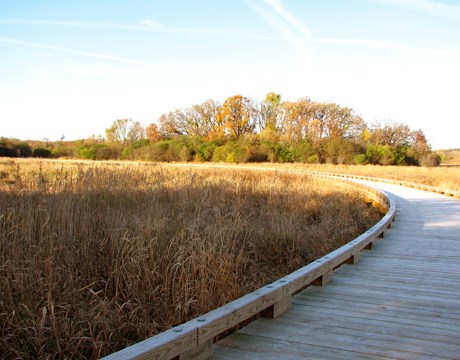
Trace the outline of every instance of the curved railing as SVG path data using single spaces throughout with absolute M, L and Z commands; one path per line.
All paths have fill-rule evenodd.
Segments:
M 381 220 L 367 231 L 345 245 L 317 260 L 272 283 L 197 318 L 105 357 L 106 360 L 123 359 L 206 359 L 212 355 L 212 344 L 215 337 L 233 328 L 237 325 L 253 317 L 260 316 L 275 318 L 290 308 L 292 295 L 311 285 L 324 285 L 331 279 L 335 269 L 345 263 L 352 264 L 356 262 L 364 249 L 371 249 L 374 241 L 379 237 L 383 237 L 385 230 L 390 227 L 395 217 L 396 208 L 394 201 L 379 190 L 325 173 L 309 172 L 298 170 L 280 170 L 275 171 L 304 174 L 309 174 L 324 178 L 332 178 L 346 184 L 351 184 L 365 192 L 367 196 L 381 208 L 386 214 Z M 266 168 L 250 168 L 254 170 L 271 170 Z

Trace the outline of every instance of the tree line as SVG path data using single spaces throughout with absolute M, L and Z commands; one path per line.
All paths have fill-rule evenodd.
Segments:
M 307 97 L 294 101 L 282 101 L 281 94 L 270 92 L 263 101 L 258 102 L 241 95 L 229 96 L 222 104 L 214 100 L 208 100 L 187 108 L 180 108 L 161 115 L 158 121 L 144 128 L 140 123 L 131 119 L 118 119 L 107 129 L 104 136 L 69 142 L 41 142 L 33 144 L 9 139 L 0 139 L 0 156 L 73 157 L 98 160 L 119 159 L 157 161 L 211 161 L 240 163 L 245 162 L 288 162 L 350 164 L 413 165 L 435 166 L 440 164 L 440 157 L 432 151 L 422 130 L 412 130 L 405 124 L 388 122 L 368 124 L 350 108 L 331 103 L 314 101 Z

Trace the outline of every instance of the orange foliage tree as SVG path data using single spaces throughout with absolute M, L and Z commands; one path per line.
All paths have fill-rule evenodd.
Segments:
M 255 126 L 253 121 L 251 101 L 247 98 L 240 95 L 236 95 L 226 99 L 220 109 L 217 115 L 216 122 L 218 127 L 215 132 L 218 138 L 219 137 L 227 136 L 231 138 L 238 138 L 245 134 L 253 133 Z

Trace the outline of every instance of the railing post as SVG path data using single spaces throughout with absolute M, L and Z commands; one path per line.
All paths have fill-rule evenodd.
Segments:
M 277 318 L 283 313 L 290 309 L 292 301 L 292 295 L 288 295 L 284 297 L 281 300 L 262 311 L 262 316 L 266 318 L 275 319 Z
M 316 279 L 311 283 L 311 285 L 318 286 L 323 286 L 330 282 L 332 279 L 333 274 L 333 270 L 330 270 Z
M 355 264 L 359 261 L 360 255 L 360 253 L 357 253 L 353 255 L 344 262 L 347 264 Z
M 195 348 L 187 351 L 173 358 L 173 360 L 206 360 L 211 358 L 213 354 L 213 345 L 212 340 L 209 340 L 204 343 L 199 345 Z
M 374 246 L 374 243 L 372 242 L 368 243 L 364 248 L 366 250 L 372 250 Z

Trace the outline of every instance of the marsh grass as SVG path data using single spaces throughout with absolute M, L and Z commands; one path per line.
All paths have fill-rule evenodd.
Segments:
M 296 269 L 346 243 L 378 221 L 380 215 L 366 204 L 357 192 L 306 176 L 224 169 L 184 169 L 153 165 L 105 164 L 3 160 L 0 164 L 0 350 L 3 358 L 98 358 L 207 312 Z
M 406 181 L 444 188 L 457 191 L 460 191 L 460 167 L 426 167 L 404 166 L 379 166 L 371 165 L 341 166 L 322 165 L 314 166 L 315 170 L 326 171 L 359 175 L 377 177 L 398 180 Z
M 350 174 L 406 181 L 444 188 L 451 190 L 460 191 L 460 166 L 419 167 L 417 166 L 391 166 L 369 165 L 341 165 L 319 164 L 262 164 L 253 165 L 249 164 L 244 167 L 253 167 L 262 166 L 272 168 L 309 170 L 336 173 Z

